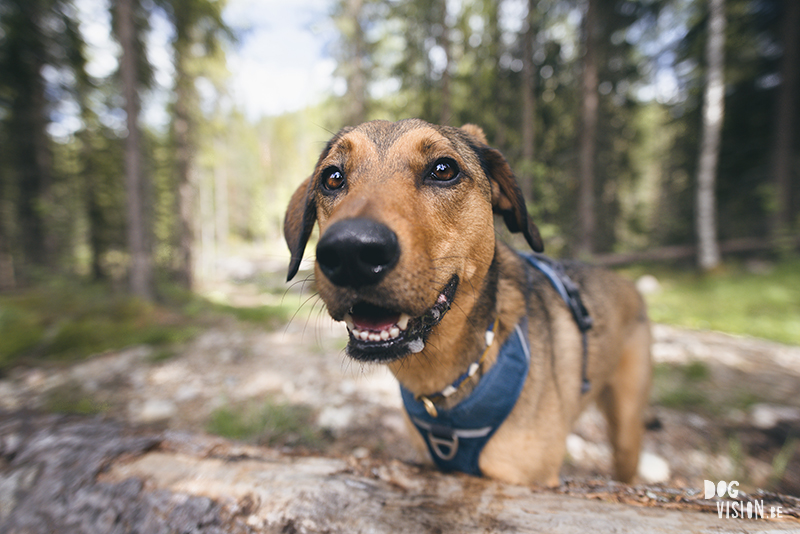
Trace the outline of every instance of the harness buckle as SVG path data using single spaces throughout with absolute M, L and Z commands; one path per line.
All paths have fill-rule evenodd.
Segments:
M 457 454 L 459 443 L 458 435 L 452 433 L 449 438 L 434 435 L 432 431 L 428 431 L 428 438 L 431 448 L 440 459 L 444 461 L 452 460 Z M 444 452 L 442 449 L 443 446 L 447 448 L 449 452 Z

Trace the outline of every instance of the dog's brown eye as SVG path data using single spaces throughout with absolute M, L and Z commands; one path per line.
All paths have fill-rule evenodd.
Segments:
M 344 184 L 345 179 L 343 174 L 337 167 L 329 167 L 323 171 L 322 179 L 322 183 L 325 189 L 332 191 L 336 190 L 342 187 Z
M 444 158 L 437 161 L 434 165 L 429 176 L 433 180 L 445 182 L 455 179 L 459 173 L 459 169 L 455 161 L 448 158 Z

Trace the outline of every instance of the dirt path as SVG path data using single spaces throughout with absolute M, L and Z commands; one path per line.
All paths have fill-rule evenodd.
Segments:
M 208 430 L 210 424 L 261 424 L 268 427 L 250 439 L 273 446 L 359 459 L 419 461 L 407 445 L 398 389 L 394 378 L 383 368 L 352 363 L 343 356 L 344 328 L 322 318 L 295 321 L 273 333 L 233 322 L 205 331 L 171 358 L 161 361 L 150 347 L 136 347 L 96 356 L 75 366 L 18 369 L 0 383 L 0 410 L 36 409 L 103 413 L 126 422 L 194 432 Z M 800 348 L 712 332 L 695 332 L 656 324 L 653 354 L 658 364 L 654 403 L 645 442 L 644 479 L 669 486 L 702 489 L 703 479 L 740 481 L 744 488 L 766 488 L 800 496 Z M 583 415 L 568 443 L 569 457 L 562 473 L 565 481 L 608 476 L 610 452 L 605 440 L 604 422 L 595 410 Z

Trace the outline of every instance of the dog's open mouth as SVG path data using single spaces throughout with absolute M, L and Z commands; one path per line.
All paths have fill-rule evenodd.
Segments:
M 413 318 L 407 313 L 364 302 L 356 303 L 344 317 L 349 333 L 350 338 L 347 349 L 348 355 L 355 359 L 363 361 L 378 361 L 385 362 L 392 361 L 423 350 L 428 335 L 433 327 L 439 323 L 452 304 L 459 281 L 458 276 L 454 275 L 441 291 L 432 307 L 422 315 Z

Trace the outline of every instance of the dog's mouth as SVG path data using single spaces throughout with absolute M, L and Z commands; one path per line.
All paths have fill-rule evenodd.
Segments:
M 364 361 L 389 362 L 423 350 L 430 331 L 440 322 L 451 306 L 455 295 L 459 280 L 455 274 L 440 292 L 433 306 L 421 315 L 413 317 L 407 313 L 386 308 L 366 302 L 357 302 L 344 317 L 349 332 L 348 355 L 357 360 Z

